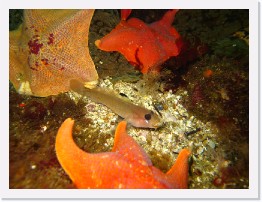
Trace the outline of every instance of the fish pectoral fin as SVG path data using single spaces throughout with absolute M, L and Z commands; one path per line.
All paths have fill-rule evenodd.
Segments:
M 98 80 L 94 80 L 94 81 L 85 82 L 84 85 L 85 88 L 92 89 L 96 87 L 98 83 Z

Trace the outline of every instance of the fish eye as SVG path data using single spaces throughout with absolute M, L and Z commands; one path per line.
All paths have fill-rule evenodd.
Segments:
M 148 122 L 151 118 L 151 114 L 145 114 L 145 118 Z

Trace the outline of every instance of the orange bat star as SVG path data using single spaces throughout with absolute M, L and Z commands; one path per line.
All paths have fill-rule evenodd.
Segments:
M 136 143 L 134 139 L 127 134 L 126 129 L 126 122 L 123 121 L 118 124 L 115 134 L 114 146 L 111 152 L 95 153 L 87 153 L 78 147 L 73 140 L 72 135 L 72 130 L 74 122 L 71 118 L 67 118 L 59 129 L 56 139 L 56 153 L 59 161 L 63 168 L 73 181 L 77 188 L 160 188 L 187 188 L 188 178 L 188 159 L 191 152 L 187 149 L 182 149 L 175 163 L 170 170 L 166 173 L 161 172 L 159 169 L 153 166 L 151 161 L 143 149 Z
M 126 21 L 126 17 L 127 18 L 131 11 L 132 10 L 128 9 L 122 11 L 122 19 L 120 23 L 109 34 L 105 36 L 101 39 L 96 41 L 95 43 L 98 48 L 105 51 L 117 51 L 124 55 L 127 60 L 132 64 L 139 67 L 140 71 L 144 74 L 151 72 L 151 71 L 156 72 L 160 70 L 162 64 L 168 59 L 172 56 L 178 56 L 182 48 L 182 40 L 179 34 L 176 30 L 172 25 L 175 16 L 178 10 L 174 9 L 166 12 L 162 19 L 156 22 L 150 23 L 152 24 L 147 24 L 140 20 L 136 18 L 131 18 Z

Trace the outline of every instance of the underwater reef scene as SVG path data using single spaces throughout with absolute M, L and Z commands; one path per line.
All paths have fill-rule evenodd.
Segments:
M 140 9 L 110 10 L 10 10 L 9 15 L 10 46 L 9 93 L 9 189 L 64 189 L 87 188 L 178 188 L 201 189 L 249 189 L 249 28 L 249 10 L 212 9 L 194 10 L 187 9 L 177 10 Z

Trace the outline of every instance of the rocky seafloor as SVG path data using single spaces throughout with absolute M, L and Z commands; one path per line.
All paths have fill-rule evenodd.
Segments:
M 172 166 L 181 148 L 190 148 L 192 151 L 189 174 L 189 188 L 249 188 L 249 166 L 248 95 L 248 73 L 249 69 L 247 36 L 248 32 L 248 10 L 180 10 L 177 15 L 174 24 L 178 31 L 184 37 L 191 40 L 197 38 L 209 47 L 204 54 L 190 61 L 183 59 L 183 65 L 177 64 L 174 57 L 165 63 L 159 75 L 143 75 L 127 62 L 123 56 L 118 53 L 110 53 L 99 50 L 94 46 L 94 41 L 102 37 L 119 23 L 119 10 L 96 10 L 90 28 L 90 37 L 89 41 L 90 51 L 100 77 L 99 85 L 104 88 L 108 88 L 124 95 L 134 103 L 155 111 L 160 111 L 165 124 L 157 130 L 128 127 L 128 132 L 145 150 L 150 157 L 154 166 L 165 172 Z M 10 158 L 9 171 L 10 188 L 74 188 L 73 184 L 58 162 L 56 156 L 54 146 L 57 131 L 63 121 L 69 117 L 75 119 L 74 134 L 74 139 L 80 148 L 88 152 L 94 152 L 111 151 L 114 139 L 114 131 L 121 118 L 108 108 L 89 99 L 70 92 L 44 98 L 40 98 L 17 94 L 10 82 L 9 93 L 9 140 L 9 154 Z M 159 19 L 165 11 L 161 10 L 134 10 L 131 16 L 140 18 L 149 23 Z M 11 23 L 18 23 L 20 11 L 10 10 L 10 29 L 16 27 Z

